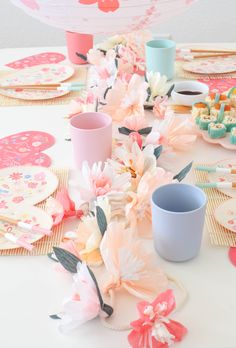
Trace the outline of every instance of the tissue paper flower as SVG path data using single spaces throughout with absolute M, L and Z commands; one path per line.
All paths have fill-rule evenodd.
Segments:
M 114 121 L 121 121 L 125 118 L 129 116 L 135 115 L 144 116 L 144 109 L 143 105 L 146 99 L 146 94 L 147 84 L 143 81 L 141 77 L 136 74 L 134 74 L 128 84 L 125 80 L 117 79 L 112 89 L 109 90 L 106 97 L 106 105 L 102 107 L 102 111 L 103 111 L 111 115 Z
M 77 274 L 73 276 L 74 282 L 72 295 L 64 301 L 62 313 L 60 315 L 61 319 L 60 323 L 59 328 L 62 333 L 67 333 L 71 330 L 75 329 L 86 322 L 95 318 L 98 316 L 101 310 L 100 303 L 96 287 L 87 267 L 83 262 L 82 264 L 78 263 L 77 268 Z
M 81 198 L 87 202 L 91 202 L 97 198 L 95 197 L 107 195 L 108 193 L 123 192 L 129 188 L 130 184 L 130 174 L 126 172 L 120 173 L 118 174 L 114 169 L 111 164 L 107 163 L 103 166 L 102 162 L 94 163 L 92 167 L 90 168 L 87 162 L 84 162 L 81 171 L 79 172 L 78 181 L 79 188 L 80 190 Z
M 141 318 L 131 323 L 133 329 L 128 338 L 130 345 L 134 348 L 167 348 L 176 342 L 180 342 L 187 332 L 187 330 L 182 324 L 168 318 L 168 315 L 175 309 L 175 300 L 173 292 L 170 289 L 162 293 L 151 303 L 145 301 L 138 303 L 137 307 Z
M 151 221 L 151 210 L 150 203 L 152 194 L 155 189 L 163 185 L 171 183 L 173 180 L 173 173 L 167 172 L 162 168 L 156 166 L 155 173 L 147 172 L 142 176 L 138 185 L 136 191 L 128 191 L 127 196 L 126 215 L 131 226 L 134 228 L 138 225 L 137 224 L 143 220 L 147 220 Z
M 153 111 L 154 115 L 159 119 L 164 119 L 166 115 L 168 107 L 168 96 L 163 96 L 165 97 L 156 97 L 154 102 Z
M 166 149 L 179 151 L 188 150 L 189 148 L 194 142 L 197 138 L 196 132 L 192 123 L 187 120 L 183 120 L 175 116 L 173 112 L 169 111 L 164 120 L 159 122 L 155 121 L 153 125 L 152 131 L 146 138 L 146 144 L 163 145 Z
M 144 173 L 148 171 L 151 173 L 155 173 L 156 163 L 156 158 L 154 154 L 154 145 L 149 145 L 142 149 L 141 149 L 136 142 L 131 142 L 131 146 L 128 141 L 127 143 L 120 147 L 117 147 L 114 152 L 114 160 L 109 160 L 115 171 L 120 174 L 123 173 L 130 173 L 132 180 L 133 189 L 135 188 L 140 180 Z
M 65 218 L 71 217 L 76 216 L 74 217 L 81 218 L 85 213 L 86 215 L 87 211 L 84 206 L 83 208 L 76 210 L 75 208 L 75 204 L 70 198 L 68 192 L 66 188 L 62 188 L 61 190 L 57 192 L 56 197 L 57 198 L 50 197 L 47 199 L 46 204 L 46 212 L 52 217 L 53 221 L 53 225 L 57 225 Z
M 81 96 L 75 99 L 71 100 L 68 106 L 68 108 L 69 118 L 70 118 L 77 114 L 84 113 L 82 112 L 94 111 L 94 107 L 95 99 L 94 94 L 90 91 L 89 91 L 86 96 Z
M 167 77 L 163 75 L 163 76 L 158 72 L 147 72 L 146 75 L 146 77 L 148 85 L 150 92 L 149 97 L 149 101 L 153 101 L 157 96 L 164 96 L 167 92 L 168 89 L 167 84 Z
M 161 292 L 166 288 L 168 281 L 166 276 L 155 264 L 152 253 L 147 252 L 141 240 L 134 239 L 134 233 L 130 228 L 125 228 L 123 224 L 118 222 L 111 222 L 104 236 L 100 246 L 101 253 L 108 273 L 110 278 L 104 289 L 104 293 L 109 293 L 113 290 L 123 288 L 134 296 L 143 299 L 148 299 L 153 298 L 153 294 Z
M 135 116 L 130 116 L 124 119 L 122 123 L 122 125 L 130 130 L 138 132 L 139 130 L 147 127 L 148 125 L 148 124 L 144 116 L 141 116 L 137 115 Z

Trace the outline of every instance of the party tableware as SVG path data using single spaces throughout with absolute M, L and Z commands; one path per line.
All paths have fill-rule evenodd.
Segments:
M 6 210 L 11 207 L 15 206 L 15 207 L 23 204 L 32 205 L 36 204 L 42 201 L 52 194 L 56 189 L 58 185 L 58 179 L 55 174 L 48 170 L 43 167 L 35 166 L 18 166 L 14 167 L 8 167 L 0 170 L 0 209 Z
M 215 58 L 207 59 L 185 63 L 183 65 L 183 69 L 189 72 L 200 74 L 217 74 L 228 73 L 236 71 L 236 57 L 226 57 L 221 59 Z
M 176 82 L 173 90 L 171 95 L 174 102 L 176 104 L 188 106 L 192 106 L 195 102 L 202 101 L 204 101 L 207 96 L 209 92 L 209 88 L 206 84 L 196 81 L 183 81 L 179 82 Z M 194 93 L 198 93 L 199 94 L 194 94 Z M 185 92 L 187 93 L 182 93 Z
M 215 188 L 232 189 L 236 189 L 236 182 L 228 182 L 224 181 L 226 182 L 204 183 L 196 183 L 196 187 L 197 186 L 201 188 Z
M 203 138 L 203 140 L 211 144 L 221 145 L 223 147 L 229 150 L 236 150 L 236 145 L 230 143 L 230 133 L 227 133 L 225 137 L 223 138 L 214 139 L 209 137 L 208 132 L 203 130 L 199 130 L 198 134 Z
M 3 86 L 5 85 L 1 85 L 0 88 L 5 90 L 14 89 L 33 90 L 44 90 L 48 91 L 52 90 L 63 91 L 77 91 L 82 90 L 85 85 L 84 83 L 70 82 L 72 83 L 66 82 L 68 83 L 47 84 L 33 84 L 9 85 Z
M 224 227 L 233 232 L 236 233 L 236 199 L 231 199 L 224 202 L 219 206 L 216 209 L 214 213 L 214 216 L 217 222 Z
M 0 85 L 6 86 L 9 85 L 28 85 L 56 83 L 62 82 L 70 77 L 74 74 L 74 68 L 66 65 L 54 64 L 47 64 L 45 65 L 40 65 L 29 68 L 23 69 L 15 72 L 0 80 Z M 30 100 L 38 100 L 49 99 L 61 96 L 70 92 L 67 90 L 57 91 L 59 90 L 26 90 L 21 88 L 11 89 L 5 89 L 0 87 L 0 94 L 10 97 L 19 99 Z
M 172 183 L 160 187 L 153 192 L 152 199 L 152 220 L 154 244 L 156 250 L 160 256 L 167 260 L 177 262 L 186 261 L 195 257 L 199 253 L 202 237 L 207 199 L 205 194 L 200 188 L 185 184 Z
M 40 226 L 36 226 L 29 223 L 14 219 L 6 215 L 0 215 L 0 221 L 5 222 L 23 229 L 27 231 L 31 231 L 33 232 L 42 234 L 47 235 L 51 235 L 52 231 L 41 227 Z
M 83 34 L 67 31 L 66 34 L 67 48 L 68 52 L 68 56 L 71 62 L 75 64 L 87 64 L 86 55 L 87 54 L 89 50 L 93 48 L 93 36 L 88 34 Z M 80 57 L 84 55 L 84 59 Z
M 80 168 L 83 162 L 83 161 L 87 161 L 90 166 L 95 162 L 99 162 L 100 161 L 104 162 L 111 157 L 112 145 L 112 120 L 110 116 L 104 113 L 96 112 L 87 112 L 74 116 L 70 121 L 70 129 L 75 161 L 77 167 Z
M 217 167 L 211 166 L 213 167 L 205 166 L 196 166 L 195 169 L 196 170 L 202 171 L 210 173 L 214 173 L 217 172 L 221 173 L 236 174 L 236 168 L 227 168 L 221 167 L 215 166 Z
M 166 40 L 162 39 L 163 40 L 154 40 L 147 42 L 145 47 L 146 55 L 146 61 L 147 71 L 159 72 L 162 76 L 163 75 L 167 76 L 168 80 L 172 79 L 174 76 L 174 64 L 176 52 L 176 45 L 174 41 L 170 40 Z
M 42 52 L 44 53 L 35 54 L 37 55 L 28 56 L 19 60 L 8 63 L 6 66 L 15 69 L 22 69 L 38 65 L 47 64 L 53 64 L 58 63 L 62 61 L 66 58 L 64 54 L 59 53 L 55 52 Z
M 50 230 L 53 224 L 52 219 L 48 214 L 41 209 L 31 206 L 23 206 L 7 210 L 4 214 L 15 220 L 19 220 L 28 224 L 35 226 L 40 226 L 45 229 Z M 35 231 L 26 231 L 15 225 L 7 222 L 0 221 L 0 229 L 6 233 L 12 234 L 15 238 L 20 238 L 21 241 L 31 244 L 39 240 L 44 237 L 44 235 Z M 13 249 L 18 248 L 22 245 L 17 245 L 16 242 L 8 240 L 3 236 L 0 236 L 0 250 Z M 1 215 L 4 210 L 0 208 Z
M 208 179 L 210 183 L 221 182 L 231 182 L 231 183 L 235 181 L 235 175 L 228 173 L 214 172 L 210 172 L 212 173 L 208 173 Z M 232 159 L 226 159 L 218 162 L 214 164 L 215 166 L 229 169 L 234 168 L 236 167 L 236 158 Z M 221 188 L 217 188 L 219 191 L 230 197 L 235 198 L 236 198 L 236 190 L 232 189 Z

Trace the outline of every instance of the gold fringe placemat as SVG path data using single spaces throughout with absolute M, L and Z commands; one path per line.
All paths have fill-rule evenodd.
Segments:
M 217 207 L 225 201 L 229 200 L 230 198 L 216 189 L 211 188 L 204 190 L 208 198 L 208 202 L 206 212 L 206 223 L 207 229 L 209 233 L 211 244 L 219 246 L 236 247 L 236 234 L 230 231 L 221 225 L 215 220 L 214 216 L 214 212 Z M 194 170 L 195 182 L 208 182 L 207 172 L 200 171 Z M 205 164 L 195 164 L 198 166 L 210 166 L 210 164 L 203 163 Z
M 63 96 L 55 98 L 42 100 L 24 100 L 11 98 L 0 94 L 0 106 L 22 106 L 43 105 L 61 105 L 68 104 L 72 99 L 76 98 L 80 95 L 81 91 L 73 91 Z M 79 82 L 86 83 L 87 81 L 87 67 L 77 67 L 79 68 L 75 68 L 75 72 L 73 76 L 67 80 L 65 81 L 68 82 Z M 10 74 L 5 71 L 0 73 L 1 78 L 5 77 Z
M 63 228 L 64 224 L 62 223 L 52 229 L 53 232 L 51 236 L 46 236 L 42 238 L 38 241 L 34 243 L 35 248 L 30 252 L 23 248 L 12 249 L 4 250 L 0 250 L 0 255 L 4 256 L 17 255 L 29 256 L 44 255 L 52 251 L 53 246 L 58 246 L 62 240 L 63 234 Z M 55 198 L 57 191 L 63 187 L 67 187 L 68 181 L 68 177 L 69 173 L 68 169 L 51 168 L 52 172 L 57 176 L 59 180 L 59 184 L 57 190 L 51 195 Z M 36 206 L 42 209 L 45 209 L 46 200 Z
M 236 78 L 236 72 L 229 73 L 225 74 L 201 74 L 193 73 L 186 71 L 183 68 L 183 64 L 186 62 L 180 61 L 176 61 L 175 63 L 175 67 L 176 77 L 179 78 L 189 79 L 191 80 L 207 78 L 210 80 L 213 79 L 219 79 Z

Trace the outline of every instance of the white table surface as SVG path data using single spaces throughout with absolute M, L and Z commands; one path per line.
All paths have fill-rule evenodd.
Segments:
M 57 273 L 54 269 L 54 264 L 45 256 L 24 257 L 20 256 L 0 257 L 0 348 L 40 348 L 44 347 L 67 348 L 90 348 L 94 347 L 111 348 L 121 348 L 129 347 L 127 339 L 127 332 L 119 332 L 111 331 L 103 327 L 98 319 L 88 323 L 72 333 L 65 336 L 60 334 L 57 329 L 57 323 L 49 318 L 49 314 L 55 313 L 60 307 L 62 300 L 69 291 L 71 284 L 70 276 Z M 185 339 L 175 346 L 181 348 L 236 348 L 236 270 L 230 263 L 227 256 L 228 248 L 212 246 L 205 229 L 204 238 L 200 254 L 196 259 L 183 263 L 168 263 L 157 256 L 159 265 L 169 274 L 174 276 L 183 283 L 187 290 L 189 295 L 188 301 L 183 308 L 175 314 L 175 318 L 187 326 L 189 332 Z M 65 121 L 63 117 L 67 112 L 67 106 L 21 106 L 17 107 L 0 107 L 0 137 L 27 130 L 37 130 L 49 132 L 55 136 L 56 140 L 55 145 L 45 152 L 53 158 L 53 165 L 73 167 L 71 143 L 64 141 L 65 129 Z M 192 160 L 199 161 L 215 161 L 236 156 L 234 151 L 226 150 L 218 146 L 207 144 L 199 139 L 189 152 L 180 154 L 172 158 L 169 164 L 169 168 L 176 172 Z M 24 57 L 28 55 L 45 51 L 65 52 L 65 48 L 47 48 L 10 49 L 0 50 L 0 67 L 6 63 Z M 192 181 L 190 176 L 187 181 Z

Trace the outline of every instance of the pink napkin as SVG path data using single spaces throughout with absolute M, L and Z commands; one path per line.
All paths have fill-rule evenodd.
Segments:
M 202 79 L 198 79 L 198 81 L 204 83 L 208 85 L 211 92 L 216 93 L 222 93 L 229 90 L 231 88 L 235 86 L 236 86 L 236 78 L 219 79 L 215 79 L 203 78 Z
M 53 64 L 58 63 L 64 60 L 65 60 L 65 55 L 59 53 L 51 52 L 44 52 L 46 53 L 42 53 L 34 55 L 6 64 L 6 66 L 7 66 L 14 69 L 23 69 L 29 67 L 31 67 L 43 64 Z

